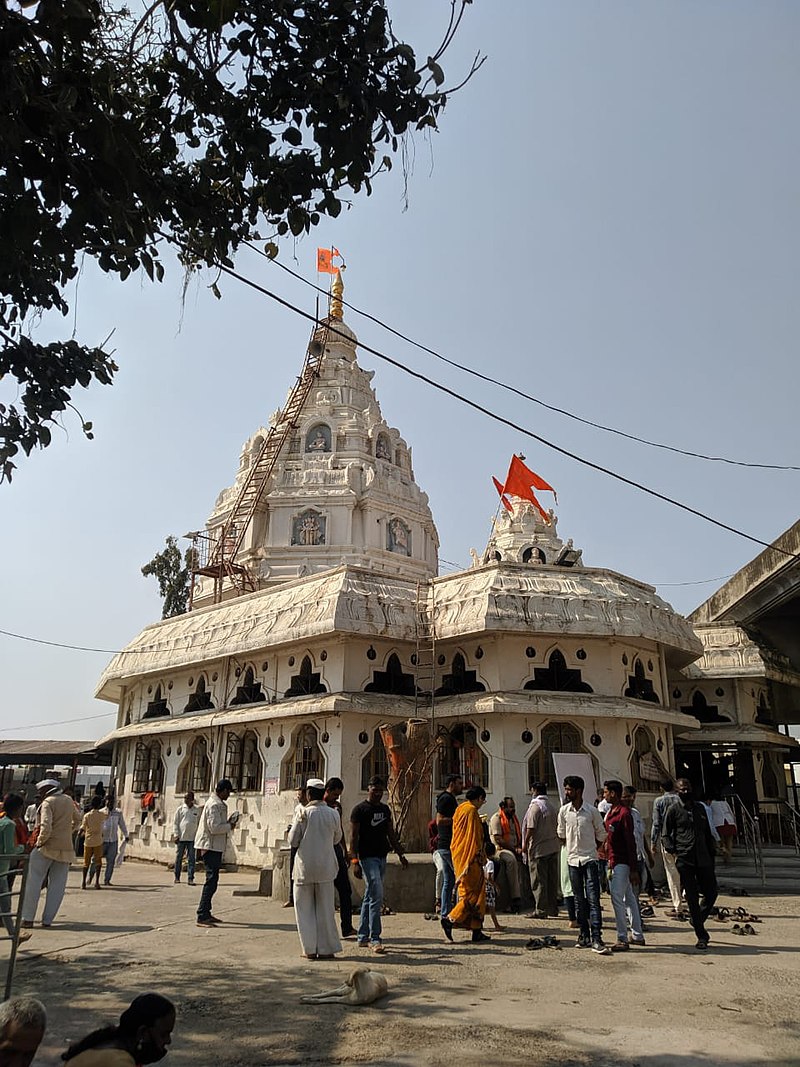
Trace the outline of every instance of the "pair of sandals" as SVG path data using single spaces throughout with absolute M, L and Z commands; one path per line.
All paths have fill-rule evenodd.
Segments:
M 755 935 L 756 932 L 752 925 L 748 922 L 743 925 L 738 924 L 734 924 L 731 931 L 733 934 L 741 936 L 750 935 Z
M 750 913 L 742 907 L 736 908 L 734 913 L 737 918 L 746 923 L 760 923 L 762 920 L 755 915 Z
M 640 905 L 640 913 L 642 917 L 646 918 L 650 917 L 654 917 L 655 913 L 654 909 L 651 905 L 648 904 L 644 905 Z
M 532 938 L 526 943 L 525 948 L 532 951 L 547 948 L 551 948 L 560 949 L 559 941 L 557 937 L 552 935 L 548 935 L 542 938 Z

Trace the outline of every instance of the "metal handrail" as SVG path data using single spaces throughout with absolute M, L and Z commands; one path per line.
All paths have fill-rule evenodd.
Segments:
M 760 878 L 763 887 L 767 881 L 760 826 L 758 817 L 749 811 L 741 797 L 735 793 L 730 796 L 737 811 L 737 823 L 741 826 L 744 843 L 745 851 L 752 852 L 755 871 Z
M 4 1000 L 8 1000 L 11 995 L 14 971 L 22 919 L 22 909 L 28 873 L 29 853 L 15 853 L 11 854 L 0 854 L 0 861 L 8 861 L 21 867 L 21 876 L 14 879 L 14 886 L 8 890 L 9 901 L 15 896 L 19 897 L 15 913 L 11 904 L 9 914 L 14 916 L 14 931 L 11 937 L 11 949 L 5 983 Z M 2 878 L 7 879 L 11 871 L 9 870 Z M 15 886 L 19 881 L 19 888 Z
M 800 855 L 800 813 L 787 800 L 775 798 L 761 801 L 759 807 L 762 813 L 767 816 L 774 814 L 777 821 L 778 839 L 777 845 L 784 846 L 784 822 L 788 825 L 790 839 L 786 844 L 793 845 L 796 854 Z

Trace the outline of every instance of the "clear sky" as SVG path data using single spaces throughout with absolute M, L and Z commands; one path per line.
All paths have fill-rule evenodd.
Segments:
M 684 448 L 756 462 L 797 464 L 800 217 L 799 5 L 769 0 L 594 2 L 475 0 L 445 68 L 458 81 L 477 49 L 489 57 L 471 84 L 450 99 L 438 133 L 413 141 L 406 211 L 400 165 L 343 214 L 300 241 L 282 243 L 280 258 L 314 281 L 316 246 L 334 244 L 347 256 L 346 299 L 433 349 L 586 417 Z M 71 415 L 48 449 L 21 463 L 13 484 L 0 487 L 2 570 L 0 629 L 52 641 L 116 650 L 161 613 L 155 583 L 139 573 L 166 537 L 202 527 L 219 490 L 233 482 L 241 444 L 283 402 L 303 360 L 309 324 L 232 280 L 221 280 L 222 301 L 211 295 L 211 276 L 192 282 L 182 309 L 178 273 L 163 285 L 110 281 L 87 266 L 79 285 L 75 319 L 81 340 L 97 344 L 111 331 L 120 369 L 117 383 L 74 398 L 96 433 L 88 443 Z M 693 583 L 731 574 L 759 551 L 759 547 L 600 475 L 441 395 L 364 353 L 385 417 L 411 443 L 416 480 L 430 495 L 444 560 L 467 566 L 470 547 L 484 548 L 496 502 L 491 475 L 501 477 L 514 450 L 559 490 L 559 533 L 584 549 L 584 560 L 651 582 L 680 610 L 690 611 L 717 586 Z M 797 519 L 800 475 L 705 463 L 609 436 L 459 374 L 350 312 L 345 318 L 364 341 L 557 443 L 768 541 Z M 3 708 L 0 736 L 96 738 L 113 726 L 113 706 L 93 700 L 94 685 L 109 657 L 0 638 Z M 450 7 L 444 0 L 393 0 L 396 29 L 426 55 L 434 50 Z M 236 258 L 239 270 L 310 312 L 313 291 L 246 249 Z M 70 335 L 73 318 L 43 323 L 38 336 Z

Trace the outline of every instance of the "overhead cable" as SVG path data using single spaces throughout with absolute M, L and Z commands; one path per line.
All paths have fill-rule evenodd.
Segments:
M 546 447 L 591 469 L 595 470 L 718 527 L 788 558 L 800 561 L 800 556 L 737 528 L 699 510 L 577 454 L 547 439 L 464 396 L 454 390 L 368 345 L 359 341 L 359 347 L 399 370 L 498 422 L 538 442 Z M 217 269 L 257 291 L 305 319 L 316 324 L 318 319 L 265 287 L 223 264 L 216 263 Z M 349 342 L 353 342 L 350 335 L 338 329 L 332 324 L 327 325 L 328 334 L 340 337 Z
M 406 342 L 429 354 L 446 364 L 480 380 L 516 395 L 543 408 L 593 428 L 651 447 L 668 451 L 691 458 L 749 468 L 782 471 L 800 471 L 800 465 L 786 465 L 743 461 L 721 456 L 712 456 L 660 442 L 653 441 L 581 416 L 566 409 L 548 403 L 510 384 L 486 375 L 475 369 L 451 359 L 395 329 L 379 318 L 359 308 L 343 299 L 341 303 L 355 313 L 371 321 Z M 319 286 L 277 259 L 272 259 L 251 242 L 243 242 L 250 248 L 291 275 L 320 293 L 327 295 L 327 290 Z

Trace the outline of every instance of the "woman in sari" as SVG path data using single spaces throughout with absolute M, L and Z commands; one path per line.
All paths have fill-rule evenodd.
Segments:
M 479 786 L 474 786 L 466 791 L 464 802 L 459 805 L 453 818 L 452 830 L 451 853 L 458 891 L 458 901 L 446 918 L 441 918 L 441 924 L 447 938 L 452 941 L 452 928 L 457 926 L 472 930 L 472 942 L 490 941 L 490 937 L 483 932 L 482 928 L 486 905 L 485 880 L 484 867 L 486 862 L 483 826 L 478 813 L 486 798 L 485 790 Z

